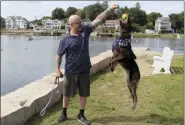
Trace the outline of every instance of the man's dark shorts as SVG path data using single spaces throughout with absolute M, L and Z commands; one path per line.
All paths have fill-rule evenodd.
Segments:
M 90 95 L 90 71 L 85 71 L 87 72 L 84 72 L 77 74 L 64 76 L 64 80 L 63 95 L 69 97 L 74 97 L 77 91 L 76 91 L 78 88 L 79 95 L 85 97 L 91 96 Z

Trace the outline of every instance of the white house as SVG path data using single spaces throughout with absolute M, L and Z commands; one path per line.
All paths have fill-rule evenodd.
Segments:
M 173 32 L 173 29 L 171 27 L 171 23 L 170 18 L 166 17 L 161 17 L 157 18 L 157 20 L 155 22 L 155 29 L 156 33 L 165 32 Z
M 7 29 L 11 29 L 15 28 L 20 29 L 26 29 L 29 21 L 23 17 L 19 16 L 9 16 L 5 19 L 6 27 Z
M 61 29 L 61 23 L 62 25 L 61 21 L 60 21 L 56 19 L 54 20 L 49 19 L 47 20 L 42 20 L 42 23 L 45 29 Z
M 33 23 L 30 23 L 29 26 L 30 29 L 33 29 L 38 28 L 38 25 Z
M 145 32 L 145 33 L 150 34 L 154 34 L 155 32 L 155 30 L 146 29 Z
M 65 25 L 65 29 L 68 33 L 68 31 L 70 27 L 70 26 L 67 22 Z

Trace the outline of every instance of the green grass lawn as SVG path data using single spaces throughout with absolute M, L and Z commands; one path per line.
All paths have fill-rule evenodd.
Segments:
M 136 38 L 163 38 L 172 39 L 176 39 L 176 34 L 153 34 L 139 33 L 135 33 L 131 35 Z M 180 34 L 180 37 L 183 38 L 184 38 L 184 34 Z
M 180 34 L 180 37 L 183 38 L 184 38 L 184 34 Z
M 146 77 L 142 77 L 137 90 L 138 96 L 138 102 L 136 110 L 134 111 L 131 109 L 132 105 L 132 101 L 130 97 L 129 99 L 130 94 L 125 83 L 126 77 L 124 70 L 119 66 L 116 69 L 116 73 L 114 74 L 105 70 L 101 71 L 96 74 L 92 76 L 91 95 L 88 99 L 87 105 L 85 113 L 86 117 L 91 121 L 93 125 L 149 125 L 184 125 L 184 99 L 183 94 L 184 82 L 183 78 L 184 74 L 183 65 L 184 58 L 181 56 L 177 56 L 173 58 L 172 66 L 174 74 L 168 75 L 161 75 Z M 61 112 L 62 106 L 62 100 L 60 102 L 48 110 L 43 118 L 37 114 L 30 119 L 25 125 L 57 125 L 56 121 L 59 116 Z M 81 125 L 76 121 L 76 116 L 79 110 L 79 100 L 78 95 L 76 97 L 71 99 L 70 104 L 68 110 L 68 114 L 69 120 L 63 123 L 59 123 L 62 125 Z M 180 68 L 182 70 L 176 70 Z
M 3 28 L 1 29 L 0 30 L 2 32 L 4 32 L 8 30 L 4 28 Z

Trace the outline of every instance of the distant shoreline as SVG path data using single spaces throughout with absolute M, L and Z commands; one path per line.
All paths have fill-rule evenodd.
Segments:
M 40 31 L 35 32 L 34 30 L 13 30 L 9 31 L 11 30 L 2 29 L 1 31 L 1 35 L 24 35 L 39 36 L 60 36 L 65 34 L 66 32 L 65 30 L 61 30 L 55 31 L 54 30 Z M 172 39 L 176 39 L 177 37 L 177 35 L 175 34 L 154 34 L 138 33 L 132 33 L 132 37 L 137 38 L 161 38 Z M 108 33 L 103 33 L 103 35 L 101 36 L 95 36 L 95 34 L 93 33 L 91 33 L 91 37 L 115 37 L 115 35 L 113 32 L 112 34 Z M 180 34 L 180 38 L 184 38 L 184 34 Z
M 135 38 L 160 38 L 173 39 L 177 39 L 177 35 L 175 34 L 168 34 L 170 33 L 166 34 L 153 34 L 139 33 L 135 33 L 131 35 Z M 180 38 L 183 38 L 184 40 L 184 34 L 180 34 Z
M 44 30 L 36 31 L 36 32 L 33 30 L 10 30 L 2 29 L 1 31 L 1 35 L 24 35 L 39 36 L 58 36 L 66 33 L 66 31 L 64 30 L 57 30 L 59 31 L 53 30 Z

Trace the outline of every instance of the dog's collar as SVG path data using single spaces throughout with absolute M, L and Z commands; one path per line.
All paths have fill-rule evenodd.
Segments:
M 116 45 L 123 46 L 127 46 L 128 43 L 131 43 L 131 38 L 119 38 L 121 39 L 117 38 L 114 43 Z
M 128 42 L 130 43 L 131 41 L 131 35 L 127 36 L 129 37 L 117 37 L 115 41 L 116 45 L 117 44 Z
M 117 37 L 113 43 L 112 46 L 112 50 L 115 50 L 116 48 L 116 46 L 118 46 L 122 48 L 126 48 L 130 49 L 131 47 L 131 36 L 127 36 L 129 37 Z

